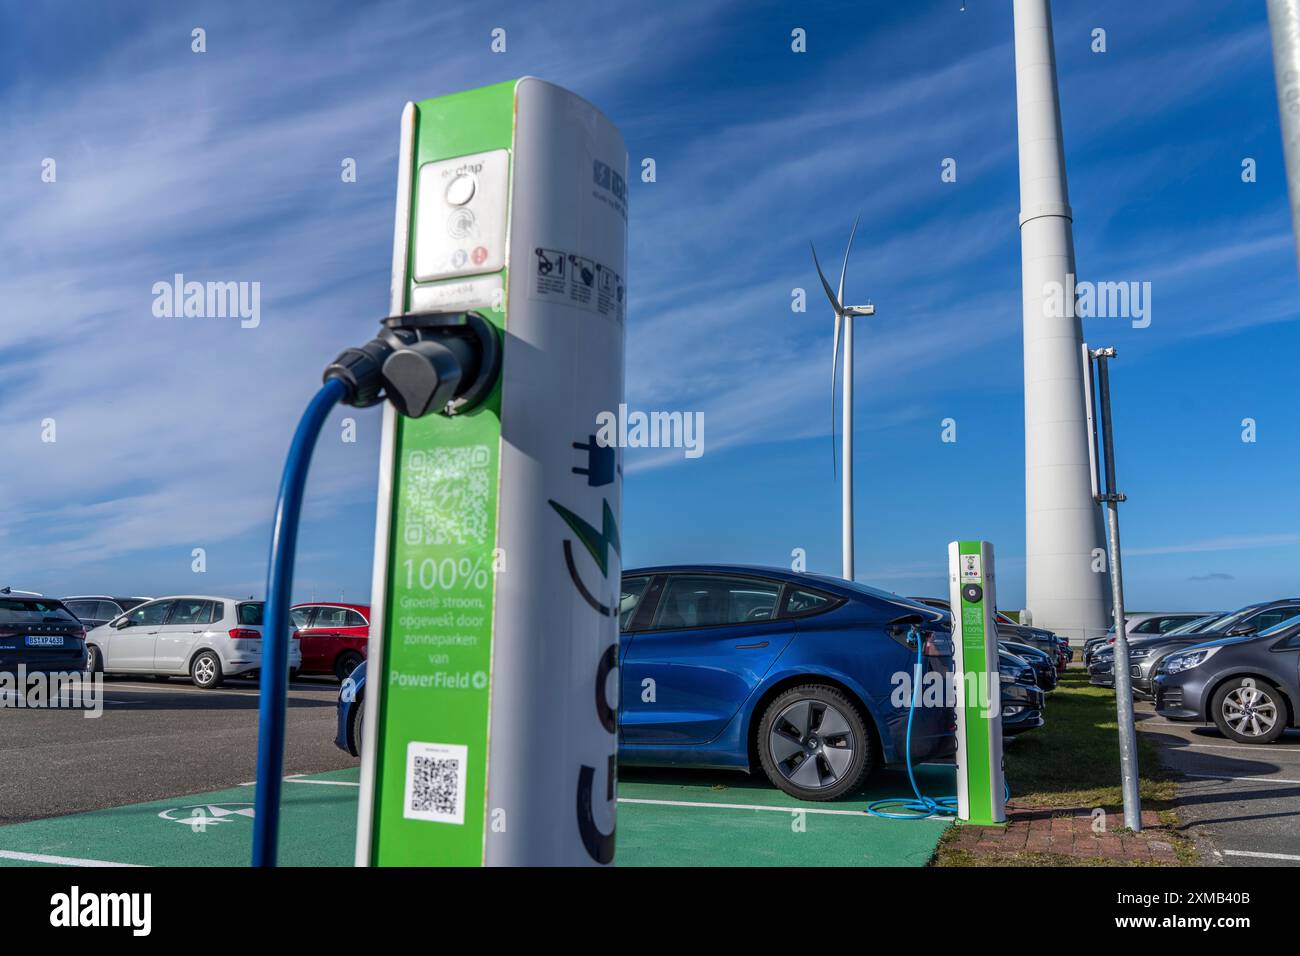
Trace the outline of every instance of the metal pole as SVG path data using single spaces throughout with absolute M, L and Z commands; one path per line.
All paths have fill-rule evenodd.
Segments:
M 842 438 L 843 460 L 842 510 L 842 576 L 849 581 L 854 580 L 853 503 L 853 464 L 852 451 L 853 427 L 853 316 L 846 313 L 844 317 L 845 327 L 844 331 L 845 369 L 843 392 L 843 433 Z
M 1105 493 L 1101 496 L 1107 507 L 1110 571 L 1116 639 L 1114 649 L 1114 672 L 1121 765 L 1124 818 L 1126 827 L 1135 832 L 1141 831 L 1141 812 L 1136 735 L 1123 593 L 1118 505 L 1126 497 L 1116 491 L 1115 469 L 1108 366 L 1108 360 L 1116 355 L 1113 347 L 1095 351 L 1100 396 L 1102 436 L 1105 466 Z
M 1268 0 L 1267 9 L 1272 39 L 1274 66 L 1288 186 L 1293 222 L 1293 235 L 1300 238 L 1300 0 Z M 1297 258 L 1300 265 L 1300 245 L 1297 245 Z

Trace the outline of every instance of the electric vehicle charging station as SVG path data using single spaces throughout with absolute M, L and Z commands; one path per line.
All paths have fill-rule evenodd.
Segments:
M 589 103 L 549 83 L 526 78 L 406 105 L 402 116 L 390 312 L 394 316 L 459 313 L 485 322 L 501 343 L 500 374 L 478 406 L 462 414 L 439 394 L 427 404 L 445 413 L 407 418 L 391 401 L 384 404 L 356 851 L 357 865 L 567 865 L 612 863 L 614 854 L 621 467 L 618 449 L 595 443 L 596 417 L 623 401 L 628 152 L 616 127 Z
M 956 541 L 949 543 L 950 603 L 953 613 L 954 653 L 957 693 L 957 752 L 958 820 L 983 826 L 1006 823 L 1001 716 L 1000 681 L 993 546 L 988 541 Z

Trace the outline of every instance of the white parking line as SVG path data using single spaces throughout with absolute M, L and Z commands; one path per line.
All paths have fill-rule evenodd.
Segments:
M 0 858 L 23 862 L 82 867 L 128 867 L 135 868 L 140 865 L 107 861 L 76 858 L 0 850 Z
M 1300 780 L 1281 778 L 1257 776 L 1237 776 L 1225 774 L 1214 774 L 1183 772 L 1183 776 L 1187 777 L 1233 781 L 1258 782 L 1300 786 Z
M 360 787 L 360 782 L 306 779 L 299 775 L 292 775 L 282 778 L 283 782 L 304 784 L 327 785 L 354 787 Z M 256 786 L 256 781 L 238 784 L 239 787 L 252 787 Z
M 867 818 L 867 814 L 861 810 L 835 810 L 814 808 L 703 802 L 698 802 L 629 798 L 618 798 L 617 803 L 720 809 L 736 809 L 790 813 L 808 813 L 830 815 L 844 815 Z
M 1222 855 L 1229 856 L 1245 857 L 1276 860 L 1295 861 L 1300 862 L 1300 855 L 1252 851 L 1224 850 Z
M 1188 743 L 1187 747 L 1169 747 L 1170 753 L 1177 753 L 1186 749 L 1235 750 L 1241 750 L 1253 752 L 1275 752 L 1290 753 L 1300 757 L 1300 747 L 1275 747 L 1251 745 L 1227 744 L 1219 745 L 1192 743 Z

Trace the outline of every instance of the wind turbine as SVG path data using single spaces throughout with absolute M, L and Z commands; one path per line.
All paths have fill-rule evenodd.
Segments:
M 871 316 L 876 312 L 873 305 L 843 306 L 845 277 L 849 255 L 860 217 L 860 213 L 855 221 L 847 244 L 838 285 L 838 295 L 833 291 L 821 269 L 814 247 L 810 241 L 815 267 L 834 312 L 834 339 L 831 396 L 832 442 L 833 466 L 835 433 L 834 402 L 835 383 L 839 365 L 839 345 L 842 320 L 844 337 L 845 369 L 843 392 L 843 458 L 845 463 L 842 486 L 842 576 L 847 580 L 854 580 L 853 529 L 852 450 L 853 426 L 853 360 L 852 319 L 856 316 Z

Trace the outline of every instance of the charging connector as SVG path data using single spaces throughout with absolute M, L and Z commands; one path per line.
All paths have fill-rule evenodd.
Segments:
M 380 333 L 363 347 L 346 349 L 326 369 L 322 379 L 342 381 L 348 393 L 344 403 L 365 408 L 387 398 L 404 416 L 418 418 L 435 411 L 450 416 L 472 410 L 489 395 L 500 373 L 501 347 L 496 330 L 487 319 L 477 312 L 457 313 L 414 313 L 384 318 Z

